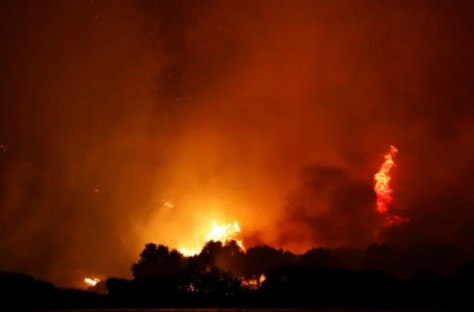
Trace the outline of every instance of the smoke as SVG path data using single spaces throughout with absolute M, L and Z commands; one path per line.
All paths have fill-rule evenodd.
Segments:
M 227 223 L 238 220 L 247 245 L 265 243 L 297 251 L 316 246 L 360 246 L 379 240 L 400 244 L 446 241 L 472 246 L 473 200 L 472 182 L 473 120 L 472 92 L 473 18 L 470 2 L 431 2 L 259 1 L 94 1 L 3 1 L 0 5 L 0 143 L 8 148 L 0 153 L 0 269 L 28 272 L 61 285 L 78 285 L 86 274 L 101 277 L 113 275 L 130 276 L 129 267 L 147 241 L 155 241 L 174 247 L 191 239 L 197 226 L 212 219 Z M 411 223 L 379 232 L 371 183 L 388 145 L 398 146 L 397 169 L 392 177 L 393 205 L 411 219 Z
M 357 247 L 366 246 L 377 241 L 380 224 L 380 219 L 374 212 L 373 208 L 375 197 L 370 185 L 361 181 L 357 181 L 350 177 L 347 172 L 340 169 L 329 168 L 309 167 L 302 172 L 301 187 L 291 196 L 287 205 L 287 211 L 284 224 L 289 226 L 286 230 L 281 231 L 282 239 L 279 245 L 291 245 L 299 243 L 303 252 L 308 246 L 345 247 Z M 287 241 L 292 239 L 296 242 Z

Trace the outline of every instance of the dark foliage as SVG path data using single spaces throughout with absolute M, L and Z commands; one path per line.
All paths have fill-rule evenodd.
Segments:
M 107 298 L 95 293 L 69 289 L 58 289 L 51 284 L 46 282 L 36 280 L 29 276 L 20 274 L 10 273 L 4 273 L 0 272 L 0 310 L 13 308 L 17 309 L 48 308 L 66 308 L 73 307 L 78 308 L 94 306 L 95 307 L 104 307 L 108 305 Z
M 139 262 L 132 266 L 132 271 L 135 277 L 138 277 L 167 274 L 172 274 L 183 268 L 185 263 L 182 255 L 175 250 L 169 251 L 168 247 L 161 245 L 156 246 L 155 244 L 150 243 L 145 246 L 145 248 L 141 254 Z
M 89 292 L 57 289 L 51 284 L 35 280 L 29 276 L 6 273 L 0 274 L 0 291 L 3 295 L 2 306 L 18 308 L 142 307 L 363 307 L 386 308 L 441 308 L 474 307 L 471 298 L 474 288 L 474 261 L 468 262 L 469 255 L 451 246 L 426 247 L 415 250 L 400 250 L 386 246 L 371 246 L 367 250 L 333 249 L 313 249 L 300 256 L 266 246 L 255 247 L 243 252 L 234 241 L 224 245 L 219 242 L 209 242 L 197 256 L 187 258 L 163 245 L 148 244 L 132 268 L 135 278 L 131 280 L 111 278 L 106 281 L 107 295 L 100 295 Z M 243 282 L 244 278 L 257 277 L 265 273 L 266 279 L 255 287 L 250 287 Z

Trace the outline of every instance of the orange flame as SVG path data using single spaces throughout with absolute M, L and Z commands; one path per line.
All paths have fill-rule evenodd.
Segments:
M 388 206 L 392 201 L 392 190 L 389 184 L 391 179 L 390 175 L 390 171 L 395 165 L 393 158 L 399 150 L 395 146 L 391 145 L 390 150 L 384 157 L 385 160 L 380 169 L 374 176 L 375 183 L 374 187 L 377 197 L 377 204 L 376 208 L 379 213 L 383 214 L 388 211 Z
M 239 224 L 235 221 L 232 223 L 219 225 L 213 220 L 211 228 L 204 238 L 203 237 L 198 247 L 192 248 L 186 248 L 182 247 L 178 248 L 179 252 L 188 257 L 193 256 L 199 254 L 205 244 L 210 241 L 218 241 L 224 244 L 232 240 L 234 240 L 241 249 L 245 250 L 242 240 L 238 239 L 239 234 L 240 236 L 241 230 Z
M 93 287 L 97 285 L 100 281 L 100 279 L 99 278 L 85 277 L 84 279 L 84 283 L 89 287 Z
M 240 279 L 241 285 L 243 287 L 249 288 L 254 290 L 259 288 L 263 283 L 266 279 L 266 276 L 263 274 L 258 275 L 260 276 L 254 276 L 247 278 L 244 277 Z
M 384 226 L 385 227 L 397 226 L 405 222 L 409 222 L 411 219 L 394 214 L 388 214 L 389 210 L 389 206 L 393 200 L 392 195 L 393 192 L 389 184 L 391 179 L 390 172 L 391 169 L 396 166 L 396 165 L 393 159 L 398 152 L 398 150 L 395 146 L 391 145 L 388 153 L 384 157 L 385 160 L 380 169 L 374 176 L 374 190 L 377 196 L 376 207 L 376 211 L 381 214 L 385 215 Z

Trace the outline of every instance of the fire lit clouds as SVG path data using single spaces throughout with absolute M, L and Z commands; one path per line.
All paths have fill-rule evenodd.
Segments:
M 384 1 L 47 1 L 2 1 L 0 5 L 0 144 L 5 147 L 0 154 L 0 255 L 0 269 L 26 272 L 62 285 L 83 286 L 85 276 L 130 276 L 129 267 L 137 258 L 145 243 L 153 241 L 175 247 L 198 248 L 209 232 L 213 220 L 220 226 L 238 221 L 242 243 L 246 248 L 263 243 L 300 252 L 314 246 L 339 247 L 361 247 L 372 243 L 409 244 L 452 243 L 472 247 L 474 219 L 472 182 L 474 141 L 473 130 L 473 12 L 470 1 L 388 2 Z M 387 216 L 375 211 L 377 198 L 373 177 L 379 170 L 390 143 L 400 149 L 390 173 L 388 215 L 399 226 L 383 226 Z M 409 218 L 411 222 L 398 222 L 394 217 Z

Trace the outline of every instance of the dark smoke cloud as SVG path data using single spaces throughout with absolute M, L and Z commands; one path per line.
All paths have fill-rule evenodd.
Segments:
M 474 21 L 471 1 L 158 1 L 1 1 L 0 10 L 0 143 L 7 148 L 0 151 L 0 269 L 22 271 L 65 285 L 78 285 L 85 274 L 129 276 L 129 267 L 147 241 L 161 242 L 174 247 L 199 223 L 212 217 L 240 222 L 248 243 L 264 243 L 296 250 L 323 244 L 331 246 L 362 245 L 374 239 L 401 245 L 452 242 L 472 247 L 473 210 L 473 93 L 474 45 L 472 39 Z M 390 143 L 399 148 L 393 180 L 394 208 L 410 217 L 413 222 L 378 233 L 372 204 L 371 181 Z M 163 200 L 172 200 L 175 208 L 163 207 Z
M 381 224 L 381 219 L 374 211 L 375 196 L 370 183 L 355 180 L 344 170 L 332 168 L 308 167 L 301 173 L 301 187 L 291 195 L 287 207 L 287 211 L 283 223 L 288 225 L 288 229 L 282 231 L 282 244 L 289 244 L 285 240 L 305 241 L 309 239 L 314 242 L 315 246 L 338 247 L 345 247 L 349 246 L 356 247 L 366 246 L 377 241 Z

